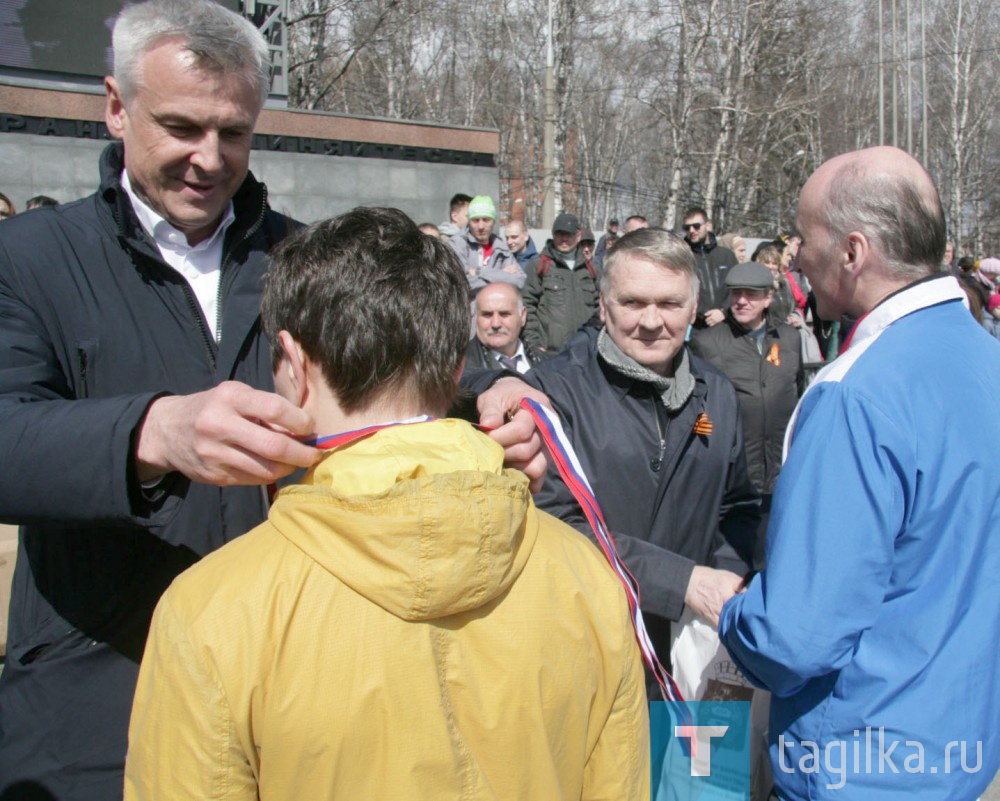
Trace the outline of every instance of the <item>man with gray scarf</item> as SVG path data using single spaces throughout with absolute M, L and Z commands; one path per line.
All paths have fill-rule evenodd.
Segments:
M 736 591 L 751 562 L 754 538 L 759 519 L 759 498 L 748 478 L 738 401 L 732 385 L 720 372 L 689 352 L 684 340 L 697 311 L 698 287 L 694 258 L 684 241 L 663 229 L 645 228 L 625 235 L 606 259 L 600 284 L 599 313 L 604 327 L 574 338 L 561 354 L 532 370 L 527 377 L 550 397 L 595 492 L 624 561 L 639 585 L 646 624 L 661 661 L 669 657 L 670 621 L 678 619 L 686 606 L 716 626 L 721 605 Z M 552 467 L 536 500 L 537 506 L 590 534 L 583 511 Z M 653 681 L 647 675 L 647 687 L 655 698 Z

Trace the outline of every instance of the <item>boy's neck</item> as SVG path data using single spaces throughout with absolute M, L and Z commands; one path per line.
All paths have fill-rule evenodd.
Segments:
M 329 397 L 318 403 L 312 411 L 316 424 L 316 432 L 319 436 L 352 431 L 371 426 L 401 421 L 425 415 L 442 416 L 440 412 L 426 408 L 423 404 L 399 398 L 383 398 L 359 410 L 345 413 L 335 398 Z

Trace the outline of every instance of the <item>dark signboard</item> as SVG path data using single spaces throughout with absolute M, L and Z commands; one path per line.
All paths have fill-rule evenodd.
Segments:
M 111 72 L 111 33 L 115 17 L 130 0 L 0 0 L 0 66 L 51 73 L 96 77 L 101 77 Z M 223 5 L 238 11 L 239 0 L 218 0 Z

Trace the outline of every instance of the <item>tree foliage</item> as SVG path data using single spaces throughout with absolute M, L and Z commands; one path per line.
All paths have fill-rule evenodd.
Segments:
M 608 217 L 638 213 L 673 227 L 688 205 L 705 205 L 719 229 L 766 237 L 793 227 L 795 198 L 806 176 L 827 157 L 879 142 L 879 28 L 876 2 L 865 0 L 551 0 L 556 109 L 557 208 L 574 211 L 599 229 Z M 501 207 L 533 224 L 540 220 L 545 106 L 544 82 L 549 0 L 484 0 L 472 5 L 454 0 L 292 0 L 289 19 L 289 104 L 295 107 L 495 128 L 500 132 Z M 897 0 L 896 53 L 892 49 L 891 0 L 885 0 L 882 33 L 886 120 L 896 119 L 896 141 L 913 149 L 939 182 L 953 238 L 976 253 L 1000 246 L 1000 225 L 994 222 L 1000 199 L 1000 126 L 995 122 L 1000 66 L 996 58 L 1000 5 L 987 0 L 926 0 L 927 27 L 923 37 L 918 0 Z M 910 70 L 906 70 L 904 8 L 910 2 Z M 923 153 L 921 109 L 927 108 L 928 148 Z M 926 107 L 920 79 L 927 65 Z M 894 141 L 888 121 L 885 142 Z M 890 112 L 895 85 L 896 115 Z

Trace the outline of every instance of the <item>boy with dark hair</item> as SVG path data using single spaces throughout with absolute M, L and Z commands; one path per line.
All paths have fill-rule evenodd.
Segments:
M 449 219 L 441 223 L 438 227 L 443 238 L 447 239 L 460 234 L 465 228 L 468 222 L 468 211 L 469 205 L 473 198 L 469 195 L 464 193 L 455 193 L 449 201 Z
M 441 419 L 456 392 L 468 331 L 468 284 L 449 246 L 422 234 L 402 212 L 390 209 L 359 209 L 304 230 L 277 248 L 262 301 L 262 322 L 273 345 L 276 389 L 312 414 L 320 433 L 353 432 L 316 440 L 331 451 L 299 484 L 280 491 L 265 523 L 180 576 L 158 605 L 140 675 L 130 733 L 125 799 L 418 798 L 649 798 L 649 760 L 642 669 L 624 593 L 603 557 L 585 538 L 534 507 L 525 477 L 502 467 L 502 451 L 490 439 L 463 421 Z

